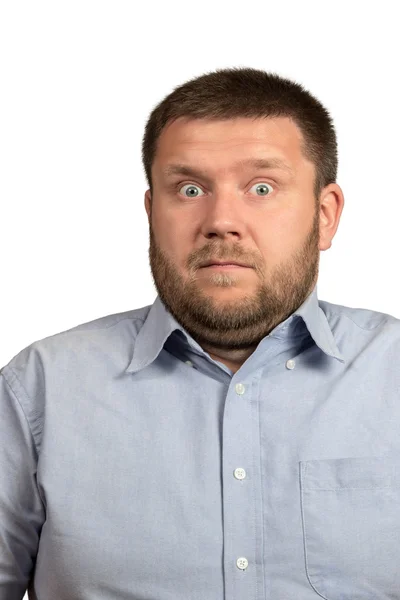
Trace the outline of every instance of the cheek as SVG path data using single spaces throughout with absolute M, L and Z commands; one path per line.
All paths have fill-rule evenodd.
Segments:
M 279 215 L 274 224 L 274 235 L 281 240 L 284 245 L 289 246 L 291 245 L 296 247 L 304 238 L 308 233 L 312 225 L 315 212 L 303 203 L 295 203 L 295 204 Z
M 302 245 L 311 225 L 304 218 L 304 214 L 302 215 L 294 211 L 292 211 L 273 220 L 269 220 L 259 231 L 259 245 L 266 265 L 273 265 L 282 263 L 286 260 Z
M 164 246 L 168 241 L 175 234 L 174 229 L 176 228 L 176 224 L 170 219 L 168 219 L 168 215 L 164 213 L 156 210 L 153 214 L 152 224 L 153 230 L 157 240 Z
M 188 244 L 187 240 L 189 234 L 188 229 L 179 218 L 173 217 L 166 214 L 154 214 L 153 223 L 153 232 L 158 245 L 170 257 L 175 257 L 174 260 L 180 260 L 184 254 L 185 249 Z

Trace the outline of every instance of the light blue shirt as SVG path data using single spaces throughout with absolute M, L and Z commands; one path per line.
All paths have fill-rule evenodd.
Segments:
M 300 308 L 268 334 L 235 374 L 204 351 L 166 310 L 158 296 L 153 305 L 100 318 L 35 342 L 19 352 L 0 372 L 0 600 L 20 600 L 28 588 L 30 600 L 353 600 L 400 600 L 400 320 L 388 314 L 318 301 L 316 286 Z

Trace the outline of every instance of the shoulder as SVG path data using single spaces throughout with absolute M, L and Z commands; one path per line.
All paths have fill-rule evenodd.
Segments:
M 400 328 L 400 319 L 387 313 L 377 311 L 372 309 L 353 307 L 331 303 L 323 300 L 319 300 L 319 305 L 327 317 L 328 321 L 350 323 L 354 324 L 358 328 L 368 330 L 378 329 L 387 326 L 391 326 L 395 328 Z

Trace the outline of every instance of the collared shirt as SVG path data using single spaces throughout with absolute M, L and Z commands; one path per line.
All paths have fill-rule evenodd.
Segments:
M 0 600 L 20 600 L 28 589 L 30 600 L 309 600 L 400 599 L 400 320 L 387 314 L 319 301 L 316 286 L 303 305 L 265 337 L 236 373 L 210 357 L 165 308 L 158 296 L 153 305 L 103 317 L 35 342 L 19 352 L 0 372 Z

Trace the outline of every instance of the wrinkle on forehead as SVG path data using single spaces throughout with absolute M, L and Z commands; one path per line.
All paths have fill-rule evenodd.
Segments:
M 304 137 L 299 127 L 292 119 L 285 117 L 254 119 L 242 118 L 220 121 L 201 119 L 184 119 L 180 117 L 168 125 L 161 133 L 152 167 L 163 180 L 167 178 L 163 171 L 168 170 L 172 164 L 183 166 L 181 174 L 186 166 L 188 177 L 201 176 L 208 181 L 217 176 L 226 176 L 238 173 L 240 166 L 234 164 L 249 158 L 264 159 L 280 159 L 288 167 L 287 172 L 277 170 L 275 174 L 284 176 L 285 180 L 297 178 L 315 178 L 315 164 L 306 153 Z

